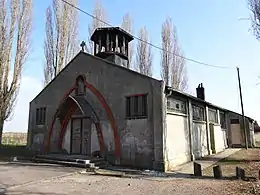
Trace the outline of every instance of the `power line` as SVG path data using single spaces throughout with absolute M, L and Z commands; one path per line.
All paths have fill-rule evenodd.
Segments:
M 158 46 L 146 41 L 141 39 L 138 37 L 133 35 L 134 38 L 151 46 L 155 48 L 168 53 L 181 58 L 186 60 L 192 62 L 206 66 L 217 68 L 228 69 L 235 69 L 235 67 L 224 66 L 220 66 L 207 63 L 196 60 L 182 56 L 178 54 L 168 51 Z M 87 15 L 97 20 L 110 27 L 114 27 L 114 26 L 106 22 L 91 14 L 74 5 L 70 3 L 65 0 L 61 0 L 61 1 L 70 6 Z

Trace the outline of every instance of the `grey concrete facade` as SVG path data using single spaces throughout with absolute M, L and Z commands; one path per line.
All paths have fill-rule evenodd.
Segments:
M 55 113 L 64 95 L 74 84 L 78 75 L 85 75 L 87 82 L 91 83 L 103 96 L 112 111 L 114 117 L 116 122 L 118 134 L 120 138 L 120 147 L 121 155 L 120 164 L 146 168 L 164 169 L 163 148 L 163 117 L 162 115 L 164 82 L 153 79 L 112 63 L 88 54 L 80 52 L 59 74 L 30 104 L 30 109 L 28 131 L 28 146 L 36 150 L 43 151 L 44 143 L 48 133 L 48 129 Z M 144 93 L 148 93 L 148 119 L 126 120 L 125 116 L 126 110 L 125 96 Z M 91 92 L 87 90 L 86 98 L 98 114 L 103 130 L 106 146 L 114 143 L 113 136 L 109 122 L 104 110 L 101 105 Z M 36 125 L 35 119 L 36 113 L 36 109 L 41 107 L 46 107 L 46 122 L 42 125 Z M 56 128 L 51 137 L 51 152 L 58 152 L 57 147 L 59 128 Z M 109 152 L 113 158 L 115 146 L 111 146 Z

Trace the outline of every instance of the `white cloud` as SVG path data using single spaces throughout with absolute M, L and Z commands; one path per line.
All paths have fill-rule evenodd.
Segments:
M 25 76 L 22 77 L 22 78 L 20 90 L 17 101 L 12 118 L 4 124 L 4 132 L 27 132 L 28 125 L 29 105 L 30 101 L 41 91 L 42 87 L 42 85 L 41 80 L 37 79 L 33 77 Z

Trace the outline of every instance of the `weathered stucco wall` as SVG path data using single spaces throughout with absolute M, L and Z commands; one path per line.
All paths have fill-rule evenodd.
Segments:
M 229 130 L 225 129 L 221 129 L 223 133 L 224 140 L 224 144 L 225 148 L 228 148 L 228 132 L 227 131 Z
M 126 123 L 126 129 L 121 137 L 122 147 L 122 156 L 124 161 L 121 163 L 127 164 L 129 160 L 133 165 L 138 166 L 144 166 L 142 167 L 148 166 L 152 167 L 153 159 L 153 136 L 149 128 L 149 123 L 147 119 L 140 119 L 138 120 L 127 120 Z M 138 131 L 138 129 L 140 130 L 142 131 Z
M 163 128 L 162 103 L 163 82 L 143 76 L 125 68 L 121 67 L 87 54 L 80 53 L 56 78 L 42 93 L 31 102 L 30 107 L 30 117 L 28 130 L 32 136 L 37 133 L 42 133 L 45 137 L 47 134 L 47 130 L 51 122 L 53 116 L 61 100 L 66 93 L 73 85 L 78 75 L 84 74 L 88 82 L 92 84 L 103 96 L 106 102 L 110 108 L 115 119 L 118 133 L 120 138 L 121 161 L 127 164 L 132 165 L 129 154 L 123 152 L 123 148 L 130 148 L 129 140 L 125 138 L 129 135 L 137 140 L 145 140 L 143 141 L 136 141 L 137 145 L 131 149 L 131 155 L 135 154 L 133 158 L 138 162 L 141 167 L 152 167 L 161 169 L 164 165 L 163 158 L 163 141 L 162 130 Z M 133 120 L 129 121 L 125 119 L 125 96 L 132 95 L 141 93 L 148 93 L 148 117 L 146 121 L 140 120 Z M 110 122 L 102 105 L 93 94 L 87 89 L 87 100 L 93 107 L 99 117 L 105 142 L 109 150 L 113 153 L 115 148 L 113 135 Z M 46 124 L 41 128 L 35 124 L 35 112 L 37 107 L 46 107 Z M 52 136 L 51 150 L 55 151 L 57 147 L 59 130 L 58 126 Z
M 193 121 L 193 126 L 192 124 L 193 130 L 193 153 L 195 157 L 195 158 L 199 158 L 204 156 L 207 155 L 208 155 L 207 144 L 207 133 L 206 124 L 205 122 Z
M 180 115 L 176 114 L 172 114 L 168 113 L 166 118 L 167 122 L 166 136 L 166 159 L 168 162 L 168 170 L 171 170 L 178 165 L 182 164 L 191 160 L 190 153 L 190 141 L 189 137 L 188 120 L 187 116 Z
M 215 147 L 216 153 L 223 151 L 225 148 L 225 140 L 224 133 L 220 126 L 221 125 L 214 125 L 214 133 L 215 143 Z

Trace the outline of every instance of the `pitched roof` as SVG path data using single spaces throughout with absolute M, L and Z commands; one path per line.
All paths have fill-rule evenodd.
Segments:
M 61 73 L 69 67 L 78 57 L 82 56 L 86 56 L 97 59 L 98 60 L 104 61 L 107 65 L 114 66 L 114 67 L 123 69 L 137 75 L 151 79 L 155 81 L 161 82 L 161 80 L 156 79 L 152 77 L 145 75 L 130 69 L 122 66 L 120 66 L 112 62 L 94 55 L 81 51 L 80 51 L 62 70 L 58 73 L 56 77 L 55 77 L 43 88 L 41 92 L 39 92 L 31 102 L 38 98 L 54 81 L 59 77 Z

